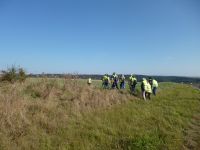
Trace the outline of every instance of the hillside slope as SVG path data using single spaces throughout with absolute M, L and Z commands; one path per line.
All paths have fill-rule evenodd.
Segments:
M 12 85 L 7 83 L 0 83 L 0 149 L 92 149 L 178 149 L 197 148 L 199 143 L 198 124 L 200 120 L 194 118 L 200 114 L 200 91 L 189 86 L 172 83 L 161 83 L 157 97 L 153 97 L 151 101 L 145 102 L 139 98 L 129 95 L 128 91 L 103 90 L 98 87 L 87 87 L 84 82 L 73 80 L 62 80 L 58 79 L 54 80 L 46 79 L 30 79 L 23 84 L 17 83 Z M 98 81 L 95 85 L 99 85 Z M 196 136 L 192 133 L 198 134 Z

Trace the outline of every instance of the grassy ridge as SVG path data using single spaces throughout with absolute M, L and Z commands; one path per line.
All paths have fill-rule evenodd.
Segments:
M 0 84 L 0 115 L 2 116 L 0 122 L 0 141 L 1 149 L 184 149 L 185 140 L 190 140 L 187 133 L 193 115 L 200 113 L 200 91 L 192 88 L 190 86 L 172 83 L 161 83 L 159 89 L 158 97 L 153 97 L 151 101 L 145 102 L 137 98 L 132 97 L 126 92 L 120 92 L 113 90 L 102 90 L 97 87 L 84 87 L 85 81 L 71 82 L 60 80 L 28 80 L 25 84 L 17 84 L 12 85 L 4 84 Z M 94 83 L 99 86 L 99 81 Z M 139 84 L 138 91 L 139 93 Z
M 85 114 L 78 119 L 71 121 L 71 125 L 72 131 L 79 133 L 74 139 L 69 140 L 70 145 L 75 149 L 79 148 L 86 149 L 147 149 L 182 149 L 184 141 L 184 132 L 188 125 L 193 114 L 199 111 L 200 102 L 199 91 L 194 90 L 189 87 L 171 83 L 165 83 L 161 85 L 162 93 L 161 90 L 159 96 L 148 102 L 138 100 L 129 102 L 129 103 L 118 106 L 114 106 L 111 110 L 104 110 L 93 113 Z M 71 131 L 70 133 L 66 133 L 66 135 L 71 135 Z M 168 89 L 165 93 L 163 92 Z

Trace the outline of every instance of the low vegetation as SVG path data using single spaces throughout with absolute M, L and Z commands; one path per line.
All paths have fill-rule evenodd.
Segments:
M 26 79 L 26 74 L 24 69 L 22 68 L 18 68 L 14 66 L 11 66 L 13 67 L 7 69 L 7 70 L 1 72 L 3 73 L 0 79 L 2 80 L 0 81 L 6 81 L 12 83 L 17 82 L 15 81 L 24 82 Z
M 22 84 L 16 81 L 12 84 L 4 82 L 0 82 L 0 149 L 64 149 L 156 149 L 184 149 L 191 148 L 195 149 L 199 144 L 199 136 L 196 135 L 200 129 L 198 117 L 200 112 L 200 91 L 188 85 L 169 83 L 161 83 L 157 97 L 153 97 L 151 101 L 145 102 L 139 98 L 139 84 L 137 90 L 138 94 L 137 97 L 130 95 L 128 90 L 123 91 L 119 90 L 105 90 L 100 88 L 100 83 L 96 80 L 93 86 L 88 86 L 84 80 L 80 80 L 68 78 L 64 79 L 51 79 L 43 78 L 33 79 L 29 78 Z

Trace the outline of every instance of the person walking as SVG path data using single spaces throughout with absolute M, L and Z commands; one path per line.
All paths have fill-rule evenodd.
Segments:
M 115 88 L 119 89 L 118 84 L 118 75 L 114 72 L 112 76 L 112 89 L 117 89 Z
M 120 85 L 120 89 L 125 89 L 125 76 L 123 75 L 121 75 L 119 79 Z
M 109 78 L 108 74 L 105 74 L 102 79 L 102 87 L 105 89 L 109 89 L 109 82 L 110 78 Z
M 149 78 L 149 83 L 151 84 L 153 95 L 156 96 L 158 85 L 158 83 L 155 79 Z
M 141 86 L 142 96 L 145 101 L 146 101 L 146 98 L 151 99 L 151 95 L 152 91 L 150 83 L 145 79 L 147 78 L 143 78 L 142 81 Z
M 152 89 L 151 84 L 147 81 L 145 92 L 145 97 L 149 99 L 150 100 L 151 99 Z
M 90 77 L 87 82 L 88 85 L 90 86 L 92 83 L 92 79 Z
M 135 93 L 135 88 L 137 84 L 137 80 L 135 76 L 132 74 L 131 75 L 129 78 L 129 86 L 131 93 Z
M 141 87 L 142 95 L 143 99 L 146 100 L 146 94 L 145 90 L 147 85 L 147 81 L 146 78 L 143 78 L 141 83 Z

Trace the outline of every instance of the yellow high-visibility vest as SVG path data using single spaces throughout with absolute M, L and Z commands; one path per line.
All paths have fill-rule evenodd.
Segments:
M 153 83 L 152 85 L 153 89 L 155 86 L 157 89 L 158 85 L 158 83 L 154 78 L 152 82 Z
M 152 89 L 150 83 L 147 82 L 146 86 L 146 90 L 145 91 L 149 93 L 152 93 Z
M 147 80 L 143 80 L 142 82 L 144 86 L 144 90 L 147 91 Z
M 109 77 L 105 76 L 103 77 L 103 81 L 105 81 L 109 79 L 107 78 Z
M 110 84 L 111 83 L 110 78 L 111 77 L 107 77 L 108 83 Z
M 129 79 L 130 81 L 131 86 L 134 82 L 134 81 L 138 81 L 137 80 L 136 78 L 131 76 Z
M 92 79 L 90 77 L 88 80 L 88 84 L 91 84 L 92 83 Z

